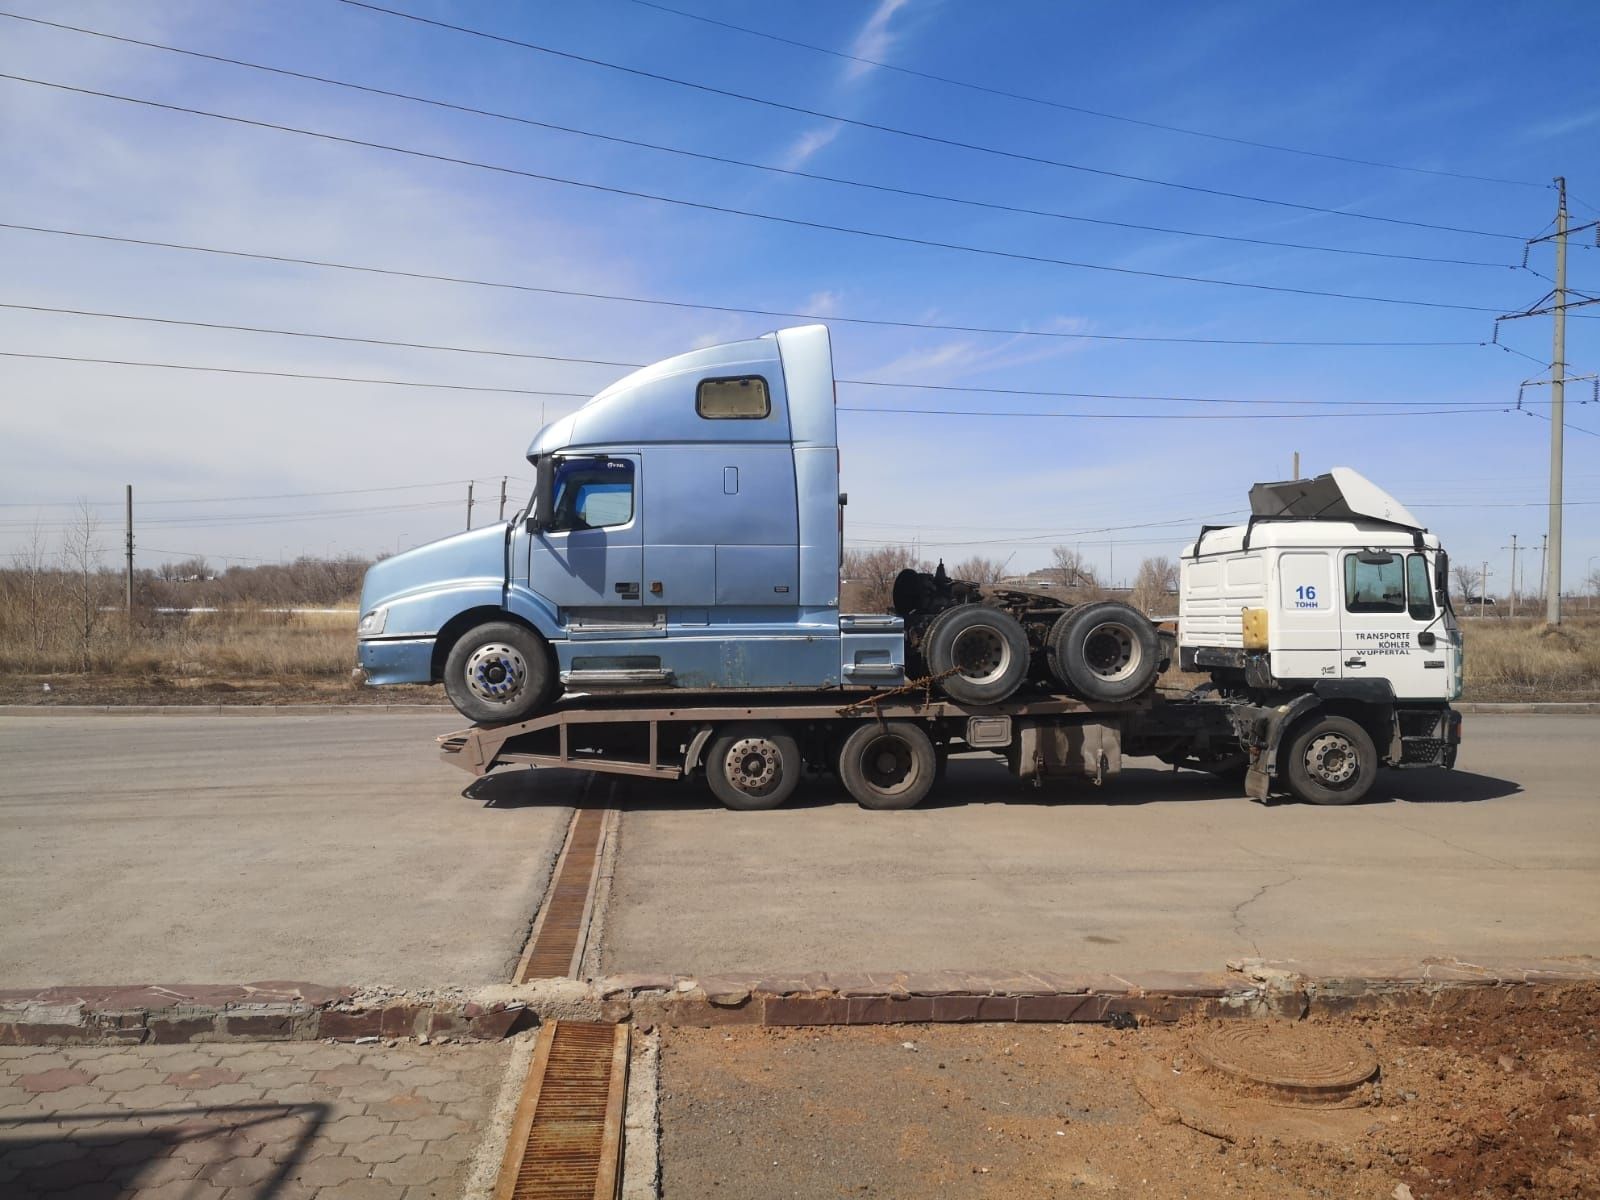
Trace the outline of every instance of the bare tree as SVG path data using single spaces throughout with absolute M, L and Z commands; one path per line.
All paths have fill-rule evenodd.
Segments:
M 956 565 L 950 572 L 953 578 L 985 585 L 997 584 L 1005 573 L 1011 559 L 997 560 L 975 555 Z
M 1457 563 L 1452 570 L 1455 583 L 1464 605 L 1476 594 L 1481 581 L 1479 574 L 1463 563 Z
M 55 610 L 60 577 L 50 563 L 45 534 L 36 523 L 26 543 L 11 555 L 14 575 L 15 616 L 23 630 L 29 650 L 35 663 L 42 657 L 50 638 L 52 614 Z
M 1052 562 L 1049 569 L 1061 588 L 1076 592 L 1079 597 L 1085 599 L 1095 599 L 1100 597 L 1103 590 L 1093 568 L 1079 550 L 1070 547 L 1057 545 L 1052 551 Z
M 885 546 L 869 550 L 847 550 L 844 555 L 843 582 L 851 593 L 846 606 L 864 612 L 888 612 L 891 605 L 894 579 L 900 571 L 909 567 L 924 570 L 930 569 L 927 563 L 918 561 L 910 548 L 903 546 Z
M 1141 564 L 1130 599 L 1133 605 L 1148 615 L 1171 615 L 1160 611 L 1173 606 L 1168 596 L 1178 587 L 1179 567 L 1170 559 L 1163 555 L 1144 559 Z
M 102 547 L 99 540 L 99 520 L 88 501 L 80 501 L 77 516 L 63 534 L 62 560 L 68 583 L 73 639 L 77 649 L 81 671 L 86 674 L 91 667 L 93 640 L 100 621 L 101 582 L 99 572 Z

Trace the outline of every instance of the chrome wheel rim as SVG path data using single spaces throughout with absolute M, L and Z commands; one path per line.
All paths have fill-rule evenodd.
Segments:
M 1140 666 L 1141 650 L 1132 630 L 1120 622 L 1110 621 L 1100 623 L 1089 630 L 1083 641 L 1083 661 L 1090 671 L 1098 678 L 1108 682 L 1119 682 L 1131 676 Z
M 1305 752 L 1305 768 L 1311 777 L 1325 786 L 1336 789 L 1344 788 L 1353 782 L 1359 772 L 1359 756 L 1353 742 L 1343 734 L 1327 733 L 1313 739 Z
M 746 737 L 738 740 L 730 747 L 725 758 L 725 774 L 730 784 L 739 791 L 750 796 L 762 796 L 770 793 L 781 783 L 782 757 L 778 746 L 769 739 L 760 737 Z
M 466 686 L 475 698 L 494 705 L 509 705 L 518 699 L 526 689 L 528 680 L 528 668 L 523 655 L 515 648 L 502 643 L 487 643 L 474 651 L 468 659 L 464 671 Z
M 957 633 L 951 647 L 951 660 L 957 672 L 965 679 L 976 684 L 985 684 L 997 680 L 1010 665 L 1010 648 L 997 630 L 987 625 L 975 625 Z

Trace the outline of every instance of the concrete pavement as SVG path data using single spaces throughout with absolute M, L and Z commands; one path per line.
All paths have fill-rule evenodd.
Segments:
M 58 984 L 296 981 L 433 986 L 503 982 L 518 954 L 560 845 L 581 776 L 555 772 L 535 804 L 520 804 L 514 787 L 492 808 L 460 794 L 470 778 L 438 762 L 432 738 L 452 728 L 449 716 L 348 713 L 308 716 L 259 713 L 186 715 L 59 714 L 0 718 L 0 989 Z
M 1347 809 L 1255 804 L 1205 776 L 1142 764 L 1102 790 L 1081 784 L 1040 792 L 1023 789 L 995 763 L 955 761 L 943 790 L 928 807 L 904 813 L 873 813 L 839 801 L 832 783 L 813 785 L 782 811 L 736 815 L 662 785 L 635 785 L 624 822 L 604 937 L 604 971 L 721 973 L 910 970 L 1208 971 L 1239 955 L 1340 964 L 1429 957 L 1600 955 L 1600 846 L 1599 721 L 1588 717 L 1469 716 L 1459 771 L 1385 772 L 1370 803 Z
M 504 1043 L 427 1047 L 241 1043 L 220 1045 L 0 1048 L 0 1195 L 19 1197 L 54 1195 L 159 1200 L 458 1200 L 512 1050 Z
M 601 940 L 601 971 L 716 973 L 972 969 L 1213 971 L 1236 955 L 1319 961 L 1600 954 L 1600 792 L 1593 775 L 1599 721 L 1588 717 L 1469 716 L 1460 771 L 1385 773 L 1374 802 L 1351 809 L 1255 805 L 1202 775 L 1135 767 L 1105 790 L 1079 785 L 1038 792 L 1021 787 L 995 763 L 958 760 L 934 803 L 909 813 L 863 812 L 827 781 L 809 785 L 791 806 L 773 813 L 729 814 L 694 786 L 635 784 L 623 819 Z M 320 983 L 432 987 L 505 981 L 540 898 L 583 776 L 509 771 L 462 797 L 468 778 L 436 761 L 431 738 L 451 726 L 447 714 L 64 714 L 0 718 L 0 886 L 9 919 L 0 924 L 0 987 L 305 979 Z

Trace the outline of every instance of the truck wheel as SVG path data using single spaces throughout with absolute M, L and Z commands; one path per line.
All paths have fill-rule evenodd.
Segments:
M 461 714 L 476 723 L 498 724 L 522 720 L 545 709 L 556 694 L 557 676 L 548 646 L 537 633 L 512 622 L 490 622 L 467 631 L 451 648 L 444 667 L 444 684 L 448 698 Z
M 938 758 L 931 740 L 922 726 L 910 722 L 890 721 L 881 724 L 876 720 L 861 722 L 847 737 L 840 751 L 838 774 L 846 789 L 862 808 L 876 810 L 910 809 L 920 803 L 932 788 L 939 771 Z
M 1116 601 L 1102 601 L 1074 608 L 1057 619 L 1048 637 L 1048 661 L 1052 676 L 1071 692 L 1091 701 L 1114 702 L 1134 698 L 1149 688 L 1159 672 L 1159 640 L 1154 626 L 1133 607 Z
M 1006 612 L 980 604 L 967 604 L 946 610 L 933 620 L 925 638 L 924 655 L 934 676 L 943 676 L 938 686 L 960 704 L 993 704 L 1005 700 L 1023 683 L 1029 667 L 1030 651 L 1027 635 L 1021 624 Z
M 1297 798 L 1321 805 L 1345 805 L 1359 802 L 1368 792 L 1376 778 L 1377 754 L 1371 737 L 1359 723 L 1341 716 L 1324 715 L 1310 719 L 1293 734 L 1284 752 L 1287 757 L 1283 767 L 1289 789 Z
M 802 770 L 802 757 L 796 740 L 776 726 L 764 724 L 742 724 L 729 727 L 712 737 L 705 754 L 705 772 L 711 791 L 725 807 L 738 811 L 753 811 L 777 808 L 791 796 L 799 782 Z

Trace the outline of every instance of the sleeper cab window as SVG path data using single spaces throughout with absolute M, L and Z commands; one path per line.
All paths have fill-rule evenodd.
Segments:
M 696 395 L 696 410 L 703 419 L 761 419 L 770 415 L 771 405 L 767 381 L 761 376 L 744 376 L 730 378 L 706 379 L 699 382 Z
M 632 520 L 634 505 L 634 466 L 629 459 L 595 457 L 563 460 L 556 470 L 553 531 L 593 529 L 626 525 Z

